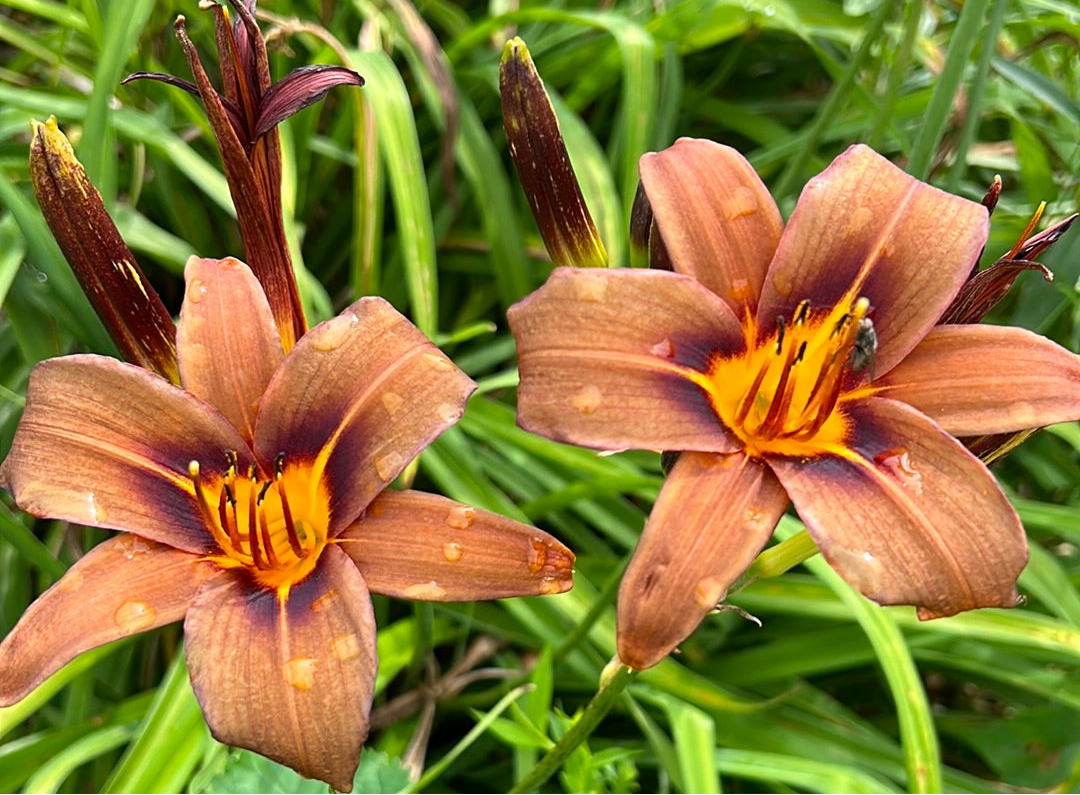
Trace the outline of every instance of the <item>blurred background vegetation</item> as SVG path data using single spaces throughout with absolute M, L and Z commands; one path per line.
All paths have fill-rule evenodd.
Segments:
M 310 321 L 316 323 L 362 294 L 382 294 L 419 324 L 481 385 L 464 418 L 420 458 L 418 485 L 526 520 L 555 533 L 578 553 L 576 587 L 566 596 L 485 604 L 415 606 L 378 597 L 380 675 L 373 730 L 356 783 L 368 791 L 503 791 L 523 779 L 595 692 L 601 670 L 613 653 L 615 586 L 660 485 L 659 457 L 641 452 L 603 457 L 526 435 L 513 425 L 515 362 L 503 311 L 542 282 L 550 267 L 508 158 L 496 81 L 502 44 L 514 34 L 526 40 L 556 106 L 574 163 L 614 265 L 627 265 L 626 229 L 639 155 L 686 135 L 710 137 L 742 150 L 788 214 L 803 183 L 852 142 L 867 142 L 917 176 L 978 201 L 998 173 L 1005 180 L 983 264 L 1009 250 L 1041 200 L 1048 204 L 1040 229 L 1076 211 L 1080 196 L 1080 9 L 1073 0 L 740 0 L 455 3 L 439 0 L 263 0 L 260 13 L 275 77 L 306 63 L 344 63 L 366 76 L 364 89 L 342 89 L 282 125 L 286 224 Z M 729 600 L 761 620 L 760 628 L 733 611 L 712 615 L 673 657 L 638 678 L 546 787 L 552 791 L 1073 791 L 1080 783 L 1080 432 L 1075 424 L 1043 430 L 994 469 L 1030 532 L 1031 562 L 1019 581 L 1027 603 L 1012 611 L 987 610 L 921 624 L 909 608 L 882 609 L 860 599 L 818 557 L 778 578 L 755 581 Z M 206 118 L 194 99 L 166 85 L 118 82 L 138 69 L 190 76 L 170 26 L 181 13 L 209 65 L 213 50 L 212 18 L 192 0 L 3 0 L 0 20 L 0 455 L 10 444 L 30 368 L 43 357 L 112 349 L 36 210 L 27 175 L 28 119 L 56 115 L 151 280 L 176 313 L 186 256 L 243 255 Z M 251 755 L 231 753 L 210 739 L 186 682 L 178 625 L 85 654 L 18 706 L 0 710 L 0 791 L 289 791 L 301 783 Z M 106 533 L 28 518 L 0 497 L 0 634 L 10 629 L 29 602 Z M 1056 280 L 1025 273 L 991 320 L 1035 329 L 1075 351 L 1080 347 L 1080 230 L 1074 229 L 1042 258 Z M 797 532 L 798 520 L 786 518 L 777 537 Z

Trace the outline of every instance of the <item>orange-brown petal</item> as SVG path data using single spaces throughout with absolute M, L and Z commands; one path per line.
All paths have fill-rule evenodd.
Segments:
M 331 535 L 349 525 L 381 490 L 438 435 L 459 420 L 475 384 L 402 315 L 380 297 L 362 298 L 336 317 L 312 329 L 296 345 L 273 378 L 259 407 L 255 444 L 260 461 L 271 461 L 280 452 L 314 463 L 314 478 L 323 477 L 331 496 Z
M 854 429 L 847 458 L 824 456 L 808 461 L 780 459 L 769 462 L 826 559 L 853 587 L 881 605 L 907 604 L 917 606 L 920 619 L 940 617 L 979 607 L 1011 607 L 1017 603 L 1016 580 L 1026 561 L 1027 553 L 1023 530 L 1016 514 L 984 464 L 927 418 L 906 404 L 883 398 L 869 398 L 850 408 Z
M 375 648 L 376 630 L 369 594 L 356 567 L 341 550 L 331 547 L 325 549 L 314 572 L 290 591 L 283 605 L 274 591 L 255 590 L 242 571 L 228 572 L 208 583 L 197 595 L 185 619 L 187 662 L 193 688 L 212 734 L 222 743 L 253 750 L 313 778 L 323 780 L 339 791 L 349 791 L 366 735 L 377 664 Z
M 377 497 L 363 516 L 340 535 L 341 548 L 351 556 L 372 592 L 407 599 L 442 601 L 469 601 L 560 593 L 571 589 L 574 554 L 556 539 L 542 531 L 498 515 L 422 491 L 387 491 Z
M 221 412 L 249 443 L 253 439 L 256 407 L 271 377 L 284 358 L 281 343 L 268 302 L 258 281 L 245 264 L 231 257 L 219 260 L 191 257 L 185 265 L 186 292 L 177 329 L 177 355 L 182 386 Z
M 717 419 L 699 383 L 711 353 L 734 354 L 744 346 L 740 325 L 727 305 L 690 277 L 659 271 L 560 268 L 553 272 L 544 286 L 509 309 L 508 320 L 517 345 L 521 381 L 518 392 L 518 423 L 525 429 L 556 440 L 603 449 L 640 448 L 729 452 L 738 448 Z
M 676 272 L 692 276 L 728 303 L 740 315 L 746 309 L 753 313 L 769 265 L 781 236 L 783 223 L 773 199 L 750 164 L 735 150 L 708 140 L 683 138 L 664 151 L 644 154 L 638 162 L 642 183 L 673 268 Z
M 7 706 L 22 699 L 41 682 L 79 654 L 109 642 L 182 619 L 202 581 L 214 575 L 217 568 L 196 556 L 127 533 L 105 540 L 76 562 L 59 581 L 32 603 L 0 645 L 0 706 Z
M 769 538 L 787 503 L 787 496 L 769 469 L 739 453 L 724 455 L 682 452 L 657 500 L 620 587 L 617 610 L 617 648 L 622 662 L 638 670 L 653 666 L 692 633 L 705 616 L 723 599 L 730 585 L 746 569 Z
M 1021 328 L 974 325 L 936 326 L 918 346 L 877 384 L 888 386 L 886 396 L 912 405 L 954 436 L 973 436 L 1011 432 L 1080 419 L 1080 357 L 1039 335 Z
M 38 516 L 127 531 L 194 553 L 207 553 L 217 548 L 203 523 L 187 468 L 192 459 L 200 462 L 204 470 L 226 466 L 224 450 L 235 450 L 242 464 L 253 460 L 248 446 L 224 418 L 197 398 L 139 367 L 97 355 L 74 355 L 43 361 L 31 372 L 25 408 L 8 456 L 0 468 L 0 484 L 7 488 L 23 510 Z
M 843 298 L 850 302 L 863 295 L 869 299 L 878 342 L 875 369 L 881 375 L 903 358 L 931 328 L 964 283 L 980 253 L 988 232 L 988 214 L 984 206 L 938 190 L 909 176 L 866 146 L 853 146 L 805 186 L 782 237 L 766 279 L 757 315 L 766 334 L 774 329 L 777 316 L 791 318 L 798 303 L 808 299 L 813 307 L 830 308 Z

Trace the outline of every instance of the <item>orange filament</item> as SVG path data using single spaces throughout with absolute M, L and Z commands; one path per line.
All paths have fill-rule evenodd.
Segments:
M 301 465 L 286 467 L 284 454 L 277 455 L 271 476 L 264 478 L 253 463 L 242 476 L 234 450 L 225 453 L 228 466 L 220 477 L 204 477 L 198 461 L 190 461 L 188 469 L 202 518 L 221 552 L 208 558 L 224 568 L 246 568 L 257 582 L 265 587 L 287 592 L 290 587 L 310 574 L 327 542 L 329 518 L 329 502 L 324 490 L 314 481 L 308 467 Z
M 845 401 L 873 393 L 873 388 L 865 385 L 866 377 L 853 386 L 848 374 L 866 369 L 865 358 L 852 355 L 861 334 L 865 335 L 870 322 L 865 319 L 870 301 L 861 297 L 848 306 L 842 303 L 828 312 L 814 312 L 807 300 L 799 304 L 790 325 L 779 316 L 776 333 L 760 342 L 752 342 L 745 353 L 727 358 L 716 356 L 708 363 L 705 387 L 718 418 L 744 442 L 748 454 L 757 457 L 772 455 L 808 457 L 843 448 L 849 424 L 841 406 Z M 747 340 L 756 340 L 754 321 L 747 317 L 745 330 Z

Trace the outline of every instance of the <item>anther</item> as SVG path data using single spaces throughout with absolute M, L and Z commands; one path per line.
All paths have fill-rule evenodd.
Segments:
M 281 504 L 283 520 L 285 525 L 290 546 L 297 557 L 305 557 L 305 550 L 297 534 L 283 481 L 283 466 L 285 454 L 281 452 L 274 459 L 274 479 L 278 484 L 278 493 Z
M 781 314 L 777 318 L 777 328 L 776 353 L 778 356 L 781 352 L 785 333 L 784 318 Z
M 794 320 L 794 325 L 802 325 L 806 320 L 808 316 L 810 308 L 810 301 L 805 299 L 800 302 L 796 309 Z

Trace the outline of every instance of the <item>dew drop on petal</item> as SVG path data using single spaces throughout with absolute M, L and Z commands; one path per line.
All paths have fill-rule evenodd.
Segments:
M 530 573 L 535 573 L 541 570 L 546 564 L 548 549 L 542 539 L 534 537 L 530 539 L 530 548 L 527 562 L 527 566 Z
M 354 659 L 360 655 L 360 644 L 357 636 L 353 633 L 349 633 L 333 638 L 330 642 L 330 649 L 335 658 L 341 661 L 346 661 Z
M 587 415 L 595 412 L 602 402 L 602 394 L 599 388 L 594 385 L 587 385 L 569 398 L 568 401 L 571 407 L 582 413 Z
M 720 577 L 712 576 L 701 578 L 693 589 L 693 597 L 696 604 L 703 610 L 709 610 L 713 609 L 722 597 L 726 586 Z
M 340 347 L 348 338 L 352 332 L 354 326 L 359 323 L 359 319 L 354 313 L 347 311 L 336 317 L 322 324 L 309 332 L 312 347 L 317 351 L 328 352 Z
M 746 304 L 750 302 L 753 297 L 753 294 L 749 280 L 745 278 L 736 278 L 731 281 L 728 293 L 731 300 L 740 304 Z
M 471 526 L 475 515 L 475 509 L 469 506 L 461 505 L 455 505 L 449 511 L 446 517 L 446 524 L 450 527 L 456 529 L 465 529 Z
M 923 489 L 922 475 L 915 466 L 910 451 L 899 449 L 882 452 L 874 457 L 874 461 L 878 468 L 895 479 L 905 488 L 917 495 L 921 494 Z
M 663 358 L 670 359 L 674 357 L 674 346 L 670 339 L 665 338 L 656 344 L 650 347 L 650 353 L 656 356 Z
M 294 657 L 283 664 L 282 670 L 285 681 L 294 688 L 304 691 L 310 690 L 313 685 L 318 661 L 314 658 L 306 657 Z
M 565 584 L 557 578 L 548 576 L 542 579 L 539 584 L 537 592 L 541 595 L 550 595 L 562 593 L 566 590 Z
M 752 532 L 763 530 L 769 521 L 769 515 L 765 512 L 756 508 L 747 508 L 744 514 L 744 523 L 747 530 Z
M 382 394 L 380 398 L 380 402 L 390 417 L 393 418 L 402 405 L 405 400 L 400 395 L 394 392 L 387 391 Z
M 867 550 L 852 549 L 844 546 L 833 546 L 828 549 L 827 558 L 842 574 L 844 578 L 861 593 L 869 598 L 873 599 L 879 596 L 880 584 L 883 580 L 881 563 Z
M 404 588 L 403 595 L 405 598 L 429 601 L 441 601 L 445 599 L 447 594 L 446 590 L 434 581 L 429 581 L 424 583 L 420 583 Z
M 449 541 L 444 543 L 442 551 L 444 559 L 449 562 L 457 562 L 463 557 L 463 547 L 460 543 L 453 541 Z
M 585 273 L 578 271 L 575 275 L 573 283 L 576 298 L 581 301 L 594 303 L 604 301 L 607 287 L 607 280 L 601 276 L 589 273 Z
M 107 512 L 104 507 L 99 504 L 96 499 L 96 495 L 92 492 L 87 492 L 86 497 L 88 523 L 97 526 L 102 524 L 105 520 L 107 516 Z
M 782 297 L 788 297 L 792 294 L 793 288 L 793 282 L 790 274 L 784 271 L 778 271 L 772 275 L 772 284 L 777 294 Z
M 374 466 L 378 477 L 384 481 L 391 481 L 401 469 L 404 462 L 401 454 L 395 451 L 392 451 L 376 458 L 374 461 Z
M 309 608 L 312 612 L 320 613 L 330 609 L 334 604 L 340 598 L 337 589 L 332 588 L 312 602 Z
M 844 236 L 850 239 L 854 242 L 862 239 L 864 231 L 872 222 L 874 216 L 872 211 L 867 207 L 858 207 L 848 215 L 844 231 Z
M 745 186 L 739 186 L 724 201 L 721 208 L 725 218 L 728 222 L 747 216 L 757 213 L 758 206 L 755 196 L 752 190 Z
M 444 403 L 439 405 L 435 410 L 435 415 L 440 421 L 451 424 L 456 423 L 461 417 L 463 413 L 462 406 L 448 403 Z
M 185 296 L 185 300 L 195 303 L 199 302 L 205 297 L 208 288 L 203 280 L 197 279 L 193 279 L 187 285 Z
M 135 633 L 153 626 L 157 618 L 155 610 L 151 606 L 144 602 L 136 600 L 125 600 L 117 609 L 114 614 L 114 621 L 121 630 L 128 633 Z
M 426 353 L 421 356 L 430 369 L 440 372 L 450 372 L 455 369 L 455 365 L 446 357 L 440 353 Z

